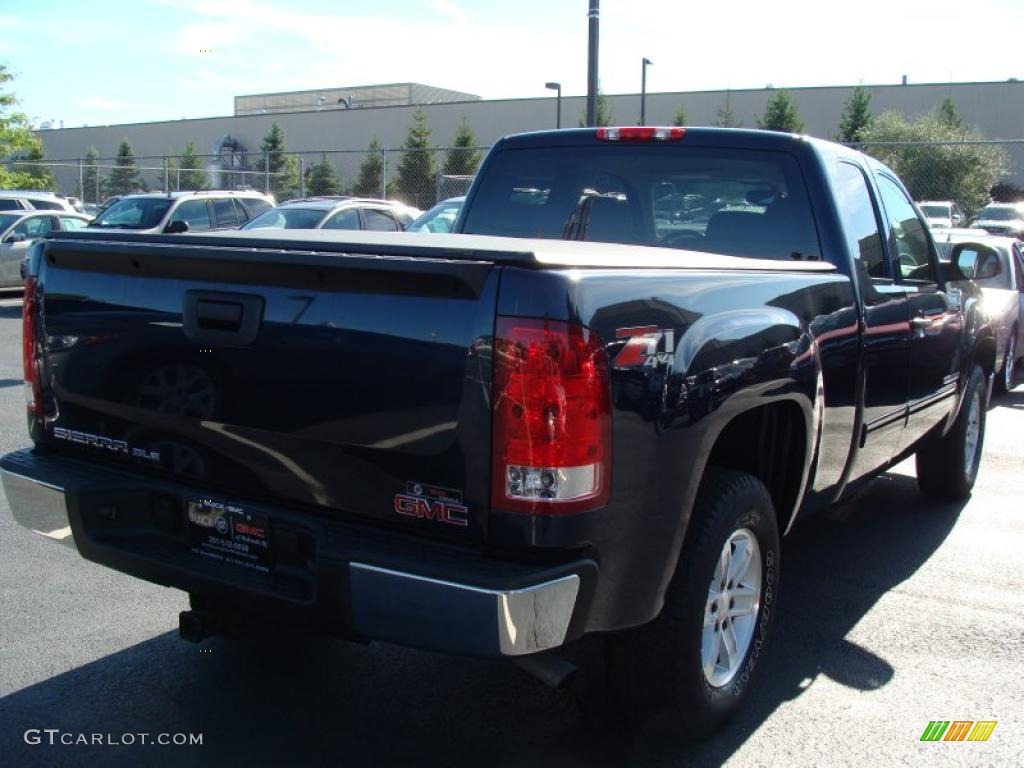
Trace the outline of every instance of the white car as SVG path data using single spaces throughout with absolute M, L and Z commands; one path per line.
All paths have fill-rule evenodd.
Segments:
M 1024 203 L 991 203 L 982 210 L 971 225 L 972 228 L 982 229 L 993 235 L 1003 235 L 1020 239 L 1024 237 Z
M 930 228 L 952 228 L 967 225 L 967 217 L 960 205 L 954 201 L 919 201 L 918 205 L 925 216 Z
M 66 199 L 48 191 L 32 190 L 1 190 L 0 195 L 0 210 L 5 211 L 30 210 L 42 210 L 76 212 L 70 202 Z
M 275 229 L 336 229 L 382 231 L 403 231 L 423 212 L 397 201 L 382 200 L 341 196 L 319 196 L 289 200 L 257 217 L 243 226 L 242 230 Z
M 21 264 L 32 242 L 52 231 L 71 231 L 85 228 L 91 220 L 89 216 L 73 212 L 61 211 L 0 211 L 0 287 L 16 287 L 22 285 Z
M 996 330 L 997 348 L 1000 352 L 997 358 L 998 367 L 994 383 L 998 391 L 1007 391 L 1014 386 L 1019 361 L 1024 352 L 1024 244 L 1012 238 L 988 235 L 976 232 L 967 234 L 953 233 L 932 233 L 941 259 L 947 261 L 953 245 L 964 242 L 975 242 L 992 247 L 999 255 L 1000 271 L 995 276 L 974 280 L 982 290 L 985 309 Z
M 136 232 L 173 234 L 237 228 L 272 207 L 274 203 L 273 197 L 256 192 L 240 191 L 200 191 L 194 192 L 144 193 L 121 196 L 111 205 L 103 209 L 90 224 L 90 229 L 116 229 Z

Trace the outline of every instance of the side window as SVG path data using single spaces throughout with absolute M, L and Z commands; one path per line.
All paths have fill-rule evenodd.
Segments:
M 937 282 L 929 255 L 929 246 L 926 227 L 918 217 L 912 204 L 899 186 L 891 179 L 884 175 L 878 175 L 879 188 L 890 229 L 889 243 L 898 277 L 905 281 L 916 281 Z
M 0 210 L 20 210 L 22 207 L 17 199 L 4 198 L 0 198 Z
M 229 198 L 217 198 L 212 200 L 215 218 L 217 227 L 222 228 L 236 227 L 239 224 L 232 200 Z
M 879 226 L 866 178 L 862 170 L 851 163 L 841 162 L 838 168 L 836 189 L 838 206 L 842 214 L 844 227 L 850 251 L 863 265 L 865 271 L 871 278 L 886 278 L 891 277 L 879 231 Z
M 327 220 L 322 228 L 327 229 L 357 230 L 360 229 L 359 219 L 357 210 L 353 208 L 349 208 L 340 211 Z
M 400 229 L 396 221 L 389 212 L 368 208 L 363 210 L 367 229 L 373 231 L 397 231 Z
M 14 228 L 13 234 L 19 234 L 24 235 L 27 239 L 31 239 L 39 237 L 53 230 L 52 216 L 34 216 L 23 221 Z
M 66 210 L 65 206 L 60 202 L 36 199 L 32 199 L 31 202 L 34 208 L 41 210 Z
M 61 229 L 65 231 L 73 231 L 85 228 L 88 222 L 82 219 L 74 217 L 59 217 Z
M 274 207 L 269 202 L 262 198 L 247 198 L 236 198 L 236 203 L 240 205 L 246 213 L 245 220 L 251 219 Z
M 188 223 L 189 227 L 189 231 L 202 231 L 211 229 L 211 225 L 207 203 L 205 199 L 184 201 L 171 215 L 171 221 L 184 221 Z

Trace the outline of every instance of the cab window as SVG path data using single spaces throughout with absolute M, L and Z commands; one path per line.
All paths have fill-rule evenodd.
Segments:
M 930 257 L 930 249 L 926 227 L 917 214 L 912 203 L 897 183 L 888 176 L 879 174 L 878 181 L 879 190 L 889 227 L 889 246 L 896 273 L 896 277 L 903 282 L 921 282 L 936 283 L 937 279 Z

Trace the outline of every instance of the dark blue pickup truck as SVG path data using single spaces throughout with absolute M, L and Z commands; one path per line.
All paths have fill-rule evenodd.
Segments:
M 161 236 L 60 232 L 32 250 L 24 306 L 24 363 L 31 448 L 4 456 L 0 466 L 14 516 L 39 533 L 75 546 L 89 560 L 190 594 L 180 631 L 190 640 L 274 621 L 358 640 L 376 639 L 466 654 L 516 657 L 539 676 L 560 682 L 568 668 L 561 651 L 587 633 L 604 633 L 611 684 L 632 712 L 674 713 L 680 729 L 697 736 L 712 731 L 743 702 L 764 649 L 781 589 L 780 539 L 800 519 L 844 498 L 880 471 L 915 453 L 921 491 L 938 498 L 965 498 L 978 472 L 996 344 L 970 283 L 946 283 L 999 269 L 984 246 L 965 242 L 941 265 L 927 226 L 894 173 L 865 155 L 828 142 L 758 131 L 666 128 L 600 128 L 519 135 L 496 143 L 473 185 L 452 235 L 280 231 Z

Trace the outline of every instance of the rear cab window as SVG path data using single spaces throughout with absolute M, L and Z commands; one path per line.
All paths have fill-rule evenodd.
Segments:
M 492 158 L 462 225 L 465 233 L 520 237 L 611 242 L 712 252 L 738 256 L 784 260 L 821 260 L 821 249 L 806 189 L 796 158 L 786 152 L 740 149 L 639 144 L 635 145 L 508 149 Z

